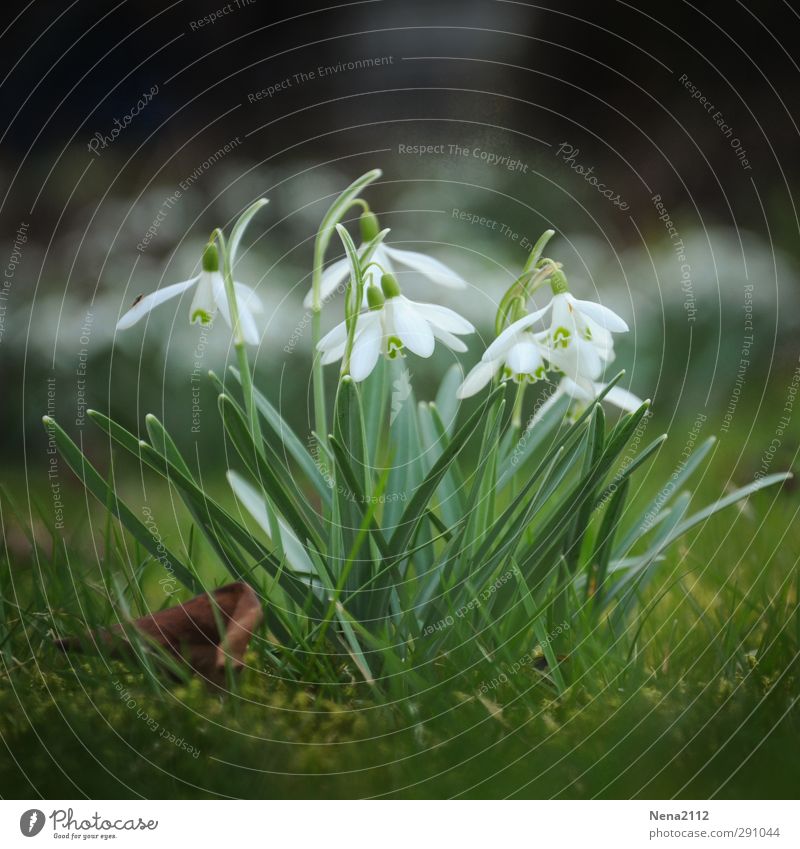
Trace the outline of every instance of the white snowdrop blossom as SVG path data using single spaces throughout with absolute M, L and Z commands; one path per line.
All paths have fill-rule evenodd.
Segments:
M 520 383 L 525 381 L 531 382 L 545 378 L 548 367 L 546 361 L 548 351 L 545 341 L 548 333 L 544 331 L 537 333 L 531 332 L 530 327 L 543 316 L 549 306 L 526 316 L 513 323 L 503 331 L 485 351 L 480 362 L 472 369 L 457 391 L 457 396 L 462 399 L 474 395 L 490 382 L 501 368 L 503 372 L 503 377 Z
M 396 265 L 400 265 L 425 277 L 432 282 L 445 288 L 458 289 L 467 288 L 468 284 L 460 275 L 442 262 L 423 253 L 391 247 L 382 242 L 374 250 L 370 266 L 364 271 L 365 294 L 371 286 L 378 287 L 382 273 L 396 274 Z M 332 297 L 337 291 L 342 290 L 350 274 L 350 265 L 347 256 L 333 262 L 323 271 L 320 282 L 320 301 L 324 303 Z M 379 231 L 376 217 L 371 213 L 364 213 L 361 217 L 362 241 L 359 252 Z M 313 289 L 304 298 L 304 308 L 311 308 L 313 304 Z
M 137 299 L 133 306 L 120 318 L 116 326 L 116 330 L 124 330 L 134 325 L 155 308 L 196 286 L 190 309 L 190 323 L 210 324 L 218 309 L 228 325 L 232 327 L 232 323 L 223 275 L 219 270 L 219 263 L 217 247 L 209 244 L 204 252 L 201 273 L 190 280 L 170 285 Z M 245 341 L 251 344 L 259 344 L 259 335 L 254 315 L 263 312 L 261 301 L 251 288 L 236 281 L 234 287 L 242 333 Z
M 354 381 L 362 381 L 372 372 L 380 355 L 392 360 L 407 350 L 421 357 L 428 358 L 434 353 L 436 339 L 458 353 L 468 349 L 458 336 L 473 333 L 475 329 L 471 323 L 451 309 L 438 305 L 413 301 L 401 294 L 396 280 L 391 274 L 383 274 L 380 287 L 367 286 L 369 308 L 357 315 L 349 371 Z M 319 341 L 317 348 L 323 365 L 343 359 L 347 343 L 347 324 L 343 321 Z
M 548 359 L 551 365 L 578 383 L 583 379 L 594 381 L 601 375 L 604 365 L 611 362 L 614 358 L 612 333 L 626 332 L 629 328 L 626 322 L 609 308 L 594 302 L 577 299 L 567 291 L 558 291 L 541 314 L 551 311 L 551 322 L 547 332 Z
M 613 333 L 626 332 L 629 327 L 623 319 L 607 307 L 590 301 L 579 300 L 569 293 L 557 278 L 554 284 L 555 294 L 546 306 L 519 319 L 503 330 L 485 352 L 480 362 L 470 372 L 458 390 L 458 397 L 465 398 L 479 392 L 503 367 L 503 377 L 518 382 L 542 380 L 549 370 L 561 372 L 576 385 L 589 386 L 600 377 L 605 365 L 614 360 Z M 535 333 L 530 328 L 550 312 L 550 325 L 544 330 Z

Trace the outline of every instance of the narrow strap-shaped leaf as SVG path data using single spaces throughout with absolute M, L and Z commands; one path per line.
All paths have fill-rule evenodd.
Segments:
M 115 515 L 137 541 L 157 560 L 162 562 L 165 556 L 176 578 L 192 591 L 198 593 L 203 590 L 202 585 L 196 575 L 160 542 L 158 543 L 146 527 L 125 504 L 91 464 L 79 448 L 59 425 L 50 416 L 44 416 L 43 421 L 45 426 L 52 434 L 59 450 L 67 463 L 88 490 L 110 511 Z
M 366 514 L 366 509 L 360 505 L 366 505 L 369 500 L 363 490 L 361 482 L 357 479 L 351 468 L 346 452 L 343 447 L 335 436 L 329 436 L 329 443 L 337 470 L 340 472 L 345 485 L 355 497 L 354 503 L 359 507 L 359 524 Z M 389 557 L 390 549 L 379 527 L 373 527 L 370 531 L 383 555 Z
M 330 506 L 332 498 L 330 486 L 320 470 L 319 465 L 279 412 L 258 389 L 253 387 L 253 395 L 256 407 L 264 422 L 277 440 L 277 445 L 273 444 L 273 449 L 280 445 L 284 452 L 296 462 L 326 506 Z M 236 380 L 241 384 L 241 377 L 238 369 L 232 366 L 228 368 Z M 220 393 L 224 392 L 224 386 L 211 371 L 210 376 L 215 382 Z M 275 454 L 281 455 L 276 449 Z
M 228 246 L 229 259 L 231 268 L 234 265 L 243 234 L 255 214 L 264 206 L 268 203 L 268 199 L 261 198 L 256 201 L 244 211 L 235 224 L 232 230 Z
M 601 609 L 607 571 L 615 536 L 622 517 L 626 502 L 631 478 L 626 477 L 611 496 L 598 531 L 593 554 L 589 564 L 589 574 L 586 590 L 586 596 L 592 598 L 592 603 L 595 610 Z
M 91 410 L 87 415 L 119 445 L 177 487 L 181 492 L 185 502 L 208 539 L 216 549 L 218 528 L 224 530 L 241 547 L 263 565 L 268 562 L 276 568 L 278 562 L 271 562 L 271 554 L 259 544 L 252 534 L 196 485 L 193 479 L 185 475 L 183 471 L 149 445 L 139 440 L 122 426 L 97 411 Z
M 318 238 L 319 261 L 322 262 L 329 243 L 334 231 L 334 225 L 338 223 L 360 193 L 364 189 L 382 175 L 382 171 L 377 168 L 366 173 L 355 180 L 341 193 L 328 209 L 321 223 Z
M 437 460 L 432 469 L 415 491 L 403 513 L 398 527 L 388 542 L 395 557 L 405 551 L 416 530 L 418 523 L 421 521 L 430 500 L 453 460 L 460 452 L 478 427 L 486 409 L 491 409 L 494 403 L 503 393 L 504 387 L 498 386 L 487 398 L 484 404 L 476 410 L 458 430 L 450 443 Z
M 291 494 L 277 475 L 253 445 L 252 439 L 241 409 L 225 394 L 219 396 L 218 403 L 225 427 L 242 459 L 267 492 L 294 531 L 301 540 L 310 540 L 318 550 L 324 550 L 320 531 L 316 517 L 312 517 L 306 508 L 298 506 Z

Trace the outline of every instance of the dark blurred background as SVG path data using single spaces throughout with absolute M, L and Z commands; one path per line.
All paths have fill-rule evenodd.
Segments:
M 143 413 L 154 409 L 212 454 L 218 433 L 211 425 L 189 436 L 191 384 L 199 336 L 186 322 L 186 300 L 114 340 L 114 323 L 136 295 L 193 275 L 204 239 L 258 196 L 272 201 L 251 230 L 239 275 L 257 288 L 267 307 L 257 365 L 258 383 L 280 393 L 282 407 L 302 431 L 307 425 L 309 340 L 303 338 L 291 355 L 282 351 L 300 319 L 316 227 L 332 197 L 359 173 L 381 166 L 385 176 L 367 195 L 396 243 L 428 250 L 460 271 L 476 287 L 473 298 L 442 296 L 469 314 L 487 336 L 495 302 L 525 260 L 524 242 L 551 225 L 559 232 L 550 253 L 563 261 L 578 296 L 599 297 L 629 317 L 633 332 L 618 347 L 633 391 L 653 398 L 668 427 L 679 408 L 689 418 L 706 409 L 714 433 L 735 400 L 730 428 L 747 428 L 782 402 L 798 360 L 798 220 L 793 189 L 798 176 L 799 16 L 790 4 L 673 3 L 638 6 L 621 2 L 405 2 L 390 0 L 277 7 L 262 0 L 203 3 L 33 3 L 7 12 L 2 41 L 2 254 L 7 272 L 0 353 L 2 455 L 7 468 L 19 467 L 24 449 L 41 458 L 41 415 L 48 410 L 48 378 L 56 382 L 51 409 L 91 447 L 91 429 L 80 423 L 80 404 L 109 409 L 132 427 L 141 426 Z M 219 368 L 229 353 L 225 330 L 216 326 L 201 358 L 202 369 Z M 434 359 L 419 381 L 434 383 L 448 362 Z M 485 216 L 494 226 L 459 219 L 454 209 Z M 590 169 L 612 197 L 603 196 L 580 169 Z M 410 145 L 434 145 L 425 156 L 402 152 Z M 204 383 L 203 401 L 212 417 L 213 395 Z M 747 364 L 742 373 L 742 346 L 751 334 Z M 472 343 L 469 358 L 476 360 L 483 345 Z

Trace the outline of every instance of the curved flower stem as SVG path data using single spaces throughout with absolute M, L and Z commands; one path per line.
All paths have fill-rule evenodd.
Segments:
M 236 297 L 230 257 L 222 231 L 216 228 L 212 234 L 212 238 L 218 241 L 222 258 L 222 270 L 225 289 L 233 330 L 233 339 L 241 378 L 241 382 L 250 431 L 256 448 L 260 455 L 264 456 L 264 448 L 258 413 L 254 398 L 252 375 L 239 316 L 238 302 Z
M 322 360 L 317 351 L 317 345 L 321 337 L 321 280 L 325 253 L 335 227 L 354 204 L 365 207 L 365 202 L 357 197 L 360 191 L 381 176 L 381 169 L 374 169 L 355 180 L 334 202 L 328 210 L 322 221 L 315 239 L 313 257 L 312 280 L 312 348 L 313 354 L 312 375 L 315 427 L 318 440 L 326 447 L 328 431 Z
M 522 412 L 524 395 L 527 384 L 521 381 L 518 385 L 512 414 L 511 427 L 518 431 L 521 429 L 522 423 Z

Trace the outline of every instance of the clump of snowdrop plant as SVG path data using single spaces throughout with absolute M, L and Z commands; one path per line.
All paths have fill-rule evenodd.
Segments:
M 194 593 L 210 588 L 197 558 L 215 558 L 219 583 L 229 575 L 252 584 L 265 603 L 267 627 L 258 651 L 274 674 L 334 688 L 357 679 L 389 697 L 407 696 L 452 673 L 485 679 L 525 655 L 541 658 L 534 666 L 545 684 L 561 692 L 593 665 L 582 650 L 583 635 L 601 630 L 609 640 L 636 641 L 639 598 L 671 544 L 715 512 L 786 476 L 764 476 L 692 514 L 685 482 L 707 455 L 714 440 L 700 444 L 653 501 L 629 499 L 631 477 L 660 449 L 665 437 L 649 435 L 648 404 L 618 385 L 622 374 L 603 374 L 614 358 L 614 337 L 628 330 L 627 320 L 596 300 L 581 299 L 570 290 L 563 265 L 542 254 L 554 231 L 544 233 L 499 304 L 493 334 L 483 350 L 475 327 L 455 311 L 436 302 L 438 292 L 480 284 L 466 268 L 459 274 L 436 257 L 390 247 L 362 193 L 381 176 L 375 169 L 351 183 L 327 210 L 316 235 L 308 304 L 312 312 L 314 415 L 305 435 L 296 433 L 252 374 L 247 347 L 260 341 L 258 296 L 234 278 L 235 257 L 245 229 L 266 201 L 257 201 L 237 220 L 229 239 L 215 229 L 203 254 L 200 275 L 149 294 L 119 319 L 122 332 L 155 307 L 194 288 L 189 320 L 208 323 L 218 310 L 232 330 L 236 361 L 228 376 L 208 375 L 217 392 L 231 498 L 216 498 L 204 487 L 207 476 L 154 415 L 146 416 L 143 434 L 133 434 L 100 412 L 90 412 L 94 422 L 153 475 L 166 478 L 184 501 L 189 532 L 171 539 L 156 538 L 58 424 L 47 416 L 44 422 L 73 470 L 149 555 Z M 430 357 L 432 372 L 443 368 L 435 350 L 481 358 L 466 375 L 457 361 L 445 369 L 434 399 L 416 399 L 411 375 Z M 397 267 L 428 277 L 431 303 L 409 299 L 403 292 Z M 345 256 L 325 266 L 334 236 Z M 617 406 L 614 424 L 607 424 L 601 401 Z M 358 211 L 359 246 L 347 228 Z M 524 674 L 514 686 L 523 691 L 531 683 Z M 203 552 L 192 541 L 199 534 L 206 540 Z M 327 366 L 339 363 L 336 381 Z M 547 292 L 547 304 L 531 308 Z M 343 285 L 344 299 L 332 297 Z

